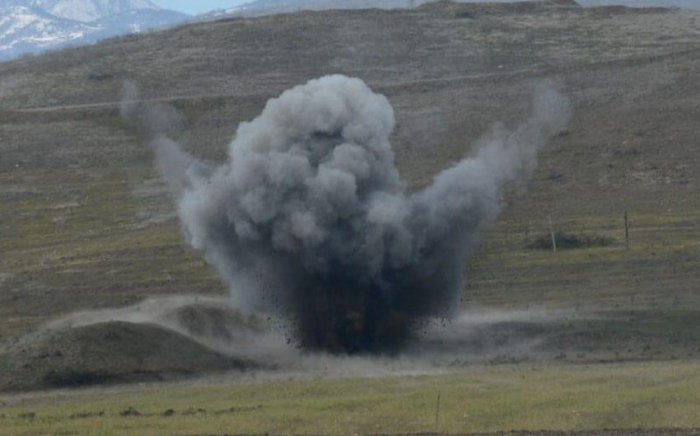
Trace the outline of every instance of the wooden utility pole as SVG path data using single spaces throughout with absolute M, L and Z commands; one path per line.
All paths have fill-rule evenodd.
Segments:
M 630 247 L 629 227 L 628 218 L 628 213 L 626 210 L 624 213 L 624 220 L 625 238 L 626 248 L 629 249 Z
M 552 245 L 553 252 L 556 253 L 557 252 L 556 237 L 553 229 L 553 225 L 552 221 L 551 214 L 548 216 L 549 228 L 551 237 Z

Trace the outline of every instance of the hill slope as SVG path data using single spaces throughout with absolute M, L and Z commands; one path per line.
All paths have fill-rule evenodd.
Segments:
M 230 8 L 216 10 L 204 15 L 204 17 L 239 16 L 258 16 L 279 13 L 287 13 L 305 10 L 352 9 L 375 8 L 389 9 L 402 8 L 412 8 L 437 0 L 255 0 Z M 654 7 L 683 8 L 700 10 L 700 4 L 693 0 L 560 0 L 559 3 L 576 3 L 583 7 L 603 6 Z M 455 0 L 464 3 L 479 3 L 479 0 Z M 488 0 L 492 3 L 507 3 L 511 0 Z
M 256 116 L 267 99 L 289 87 L 327 73 L 340 73 L 360 77 L 388 97 L 396 112 L 397 127 L 392 139 L 400 173 L 412 189 L 427 184 L 435 173 L 463 156 L 492 122 L 514 120 L 528 113 L 531 90 L 543 77 L 560 81 L 576 108 L 569 130 L 546 149 L 526 190 L 516 187 L 505 198 L 505 213 L 484 235 L 480 250 L 465 270 L 470 280 L 464 303 L 472 306 L 523 307 L 527 306 L 640 309 L 699 309 L 698 242 L 700 238 L 700 212 L 696 130 L 700 103 L 698 13 L 660 9 L 582 8 L 540 3 L 506 4 L 439 4 L 409 10 L 312 12 L 196 24 L 0 64 L 0 320 L 0 336 L 12 336 L 55 315 L 78 309 L 131 304 L 150 294 L 226 293 L 201 258 L 184 249 L 167 193 L 152 168 L 150 153 L 118 115 L 119 94 L 124 78 L 142 83 L 145 98 L 174 104 L 188 116 L 188 131 L 181 134 L 190 151 L 206 159 L 221 160 L 238 123 Z M 574 249 L 552 252 L 534 248 L 536 241 L 549 234 L 548 215 L 555 230 L 575 237 Z M 631 246 L 625 247 L 623 212 L 629 211 Z

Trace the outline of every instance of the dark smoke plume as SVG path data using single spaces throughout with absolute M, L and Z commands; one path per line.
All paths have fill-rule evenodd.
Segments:
M 163 125 L 164 115 L 152 108 L 144 109 L 128 91 L 122 111 L 126 119 L 139 119 L 151 137 L 160 170 L 177 196 L 178 210 L 189 245 L 201 251 L 229 284 L 235 305 L 250 310 L 277 313 L 292 322 L 296 340 L 303 348 L 338 353 L 393 353 L 406 344 L 417 324 L 428 318 L 449 314 L 461 291 L 463 266 L 479 227 L 499 213 L 499 191 L 504 184 L 534 169 L 536 156 L 547 140 L 564 128 L 571 114 L 567 100 L 549 86 L 536 91 L 532 115 L 512 130 L 497 124 L 478 143 L 473 154 L 437 175 L 432 185 L 415 193 L 406 193 L 395 166 L 389 138 L 394 126 L 394 111 L 385 97 L 374 93 L 360 80 L 337 75 L 324 77 L 296 87 L 269 101 L 259 118 L 241 124 L 229 149 L 229 162 L 219 166 L 207 166 L 181 150 L 165 133 L 164 126 L 154 128 L 148 117 Z

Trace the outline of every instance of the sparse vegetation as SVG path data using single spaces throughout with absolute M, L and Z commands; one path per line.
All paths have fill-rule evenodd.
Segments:
M 441 395 L 439 431 L 451 433 L 487 432 L 519 430 L 578 430 L 612 428 L 699 427 L 700 423 L 699 407 L 700 369 L 693 363 L 640 363 L 586 366 L 538 365 L 516 365 L 472 367 L 468 371 L 448 374 L 367 378 L 242 381 L 234 382 L 221 380 L 211 383 L 137 387 L 86 392 L 60 392 L 10 398 L 8 406 L 4 407 L 3 436 L 71 434 L 78 436 L 157 436 L 181 434 L 232 434 L 366 435 L 434 432 L 436 396 Z M 69 419 L 77 410 L 93 414 L 83 419 Z M 33 421 L 19 417 L 29 413 L 35 413 Z
M 556 232 L 554 235 L 557 249 L 573 249 L 599 247 L 608 247 L 616 244 L 615 240 L 609 237 L 590 235 L 584 235 L 562 232 Z M 553 245 L 550 234 L 542 234 L 526 244 L 526 248 L 544 250 L 553 250 Z
M 267 99 L 314 76 L 335 72 L 359 76 L 392 101 L 398 122 L 393 141 L 398 168 L 412 190 L 426 185 L 436 172 L 462 157 L 493 121 L 515 119 L 525 114 L 535 80 L 557 77 L 576 108 L 569 130 L 542 152 L 539 167 L 524 190 L 517 186 L 505 197 L 503 215 L 483 233 L 480 247 L 465 270 L 468 280 L 463 302 L 467 307 L 614 310 L 621 316 L 613 320 L 557 326 L 563 340 L 543 362 L 533 363 L 507 353 L 492 358 L 493 365 L 457 367 L 449 374 L 379 378 L 226 380 L 0 396 L 0 435 L 50 435 L 131 436 L 241 433 L 360 435 L 434 431 L 435 396 L 441 395 L 440 431 L 577 430 L 634 427 L 700 427 L 698 313 L 700 309 L 700 170 L 697 166 L 697 114 L 700 110 L 698 12 L 554 8 L 509 9 L 509 5 L 458 5 L 442 3 L 409 11 L 327 11 L 189 25 L 167 31 L 127 36 L 80 48 L 0 64 L 0 340 L 0 370 L 17 363 L 4 353 L 21 336 L 49 319 L 77 310 L 131 305 L 150 295 L 227 293 L 200 255 L 184 248 L 167 191 L 152 168 L 150 152 L 118 116 L 118 97 L 123 78 L 141 82 L 145 98 L 174 104 L 186 114 L 191 132 L 183 138 L 189 151 L 205 159 L 221 161 L 238 122 L 255 117 Z M 560 244 L 580 248 L 550 252 L 547 218 L 555 215 Z M 630 213 L 630 247 L 625 246 L 621 215 Z M 85 374 L 64 372 L 71 384 L 83 384 Z M 570 344 L 598 343 L 602 349 L 583 351 Z M 197 317 L 183 312 L 193 329 L 203 327 Z M 34 357 L 40 362 L 55 359 L 43 351 Z

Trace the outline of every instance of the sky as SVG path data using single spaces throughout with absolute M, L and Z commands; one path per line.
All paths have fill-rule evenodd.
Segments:
M 214 9 L 230 7 L 249 2 L 250 0 L 180 0 L 150 0 L 159 6 L 164 8 L 183 12 L 191 14 L 197 14 L 207 12 Z

